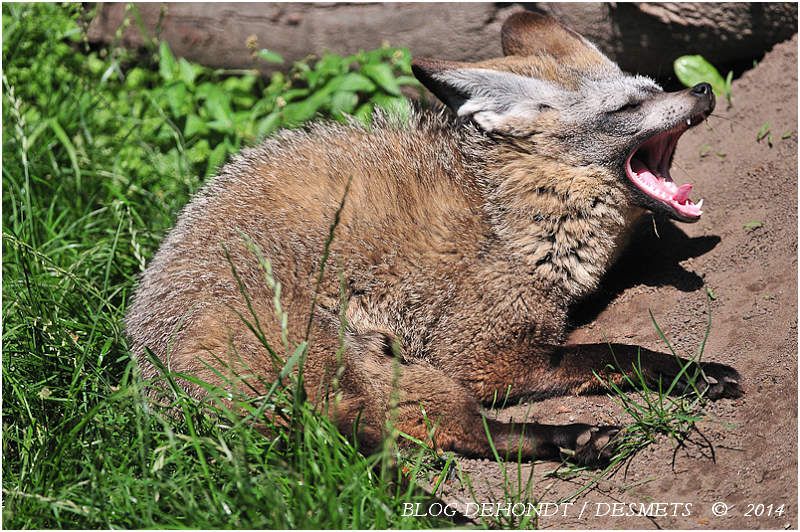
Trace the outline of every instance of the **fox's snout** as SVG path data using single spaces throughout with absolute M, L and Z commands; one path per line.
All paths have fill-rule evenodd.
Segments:
M 716 101 L 711 85 L 705 82 L 697 84 L 689 89 L 688 90 L 690 94 L 698 100 L 698 105 L 703 107 L 704 118 L 711 114 L 714 110 Z

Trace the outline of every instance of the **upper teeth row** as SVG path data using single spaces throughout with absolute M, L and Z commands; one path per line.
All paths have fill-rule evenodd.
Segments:
M 687 118 L 687 121 L 686 119 L 687 126 L 691 126 L 691 118 Z

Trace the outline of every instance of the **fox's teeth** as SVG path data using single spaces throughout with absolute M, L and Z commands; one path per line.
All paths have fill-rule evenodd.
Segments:
M 703 202 L 705 200 L 701 199 L 696 205 L 696 207 L 698 210 L 702 208 Z
M 693 187 L 691 184 L 684 184 L 679 187 L 675 193 L 672 199 L 678 203 L 681 204 L 685 203 Z
M 689 118 L 686 120 L 687 126 L 691 126 L 691 118 Z

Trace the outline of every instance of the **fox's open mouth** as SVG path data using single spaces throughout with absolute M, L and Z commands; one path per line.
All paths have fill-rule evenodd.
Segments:
M 689 199 L 689 194 L 692 189 L 692 184 L 677 185 L 673 180 L 670 174 L 670 167 L 679 138 L 690 127 L 699 123 L 706 117 L 699 115 L 688 120 L 669 130 L 661 132 L 651 137 L 638 146 L 629 156 L 625 164 L 626 175 L 636 186 L 640 190 L 649 197 L 670 208 L 677 218 L 683 221 L 697 221 L 702 214 L 703 199 L 696 203 Z

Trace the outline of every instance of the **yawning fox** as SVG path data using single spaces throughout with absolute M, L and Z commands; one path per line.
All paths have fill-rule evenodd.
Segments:
M 275 347 L 300 343 L 310 322 L 310 344 L 304 370 L 307 395 L 316 405 L 326 401 L 335 375 L 337 400 L 331 402 L 330 415 L 345 434 L 355 431 L 364 448 L 375 448 L 382 440 L 390 411 L 400 431 L 448 450 L 475 456 L 493 456 L 481 417 L 481 405 L 500 399 L 601 391 L 595 371 L 622 385 L 640 348 L 620 344 L 564 345 L 567 308 L 593 290 L 626 242 L 630 227 L 647 210 L 687 223 L 699 220 L 703 206 L 690 199 L 691 184 L 674 184 L 669 170 L 679 136 L 711 114 L 716 102 L 708 83 L 668 94 L 649 78 L 625 74 L 583 37 L 547 17 L 524 11 L 511 16 L 501 28 L 504 57 L 470 64 L 417 58 L 412 64 L 416 77 L 450 109 L 442 112 L 415 111 L 408 121 L 378 116 L 371 127 L 322 123 L 303 131 L 285 131 L 234 158 L 190 201 L 144 274 L 126 318 L 127 331 L 146 378 L 157 373 L 144 351 L 149 348 L 168 368 L 223 387 L 234 374 L 256 395 L 277 375 L 273 359 L 242 318 L 256 316 L 268 343 Z M 577 462 L 594 465 L 611 455 L 616 426 L 508 424 L 490 420 L 488 426 L 496 449 L 538 458 L 555 458 L 565 451 Z M 704 363 L 700 383 L 711 398 L 740 396 L 737 372 L 727 366 Z M 673 379 L 680 368 L 675 358 L 641 348 L 641 361 L 648 379 Z M 282 286 L 281 301 L 290 334 L 285 340 L 256 249 L 270 260 L 274 277 Z M 325 272 L 318 285 L 321 255 L 337 216 Z M 200 397 L 202 388 L 183 382 L 189 392 Z

